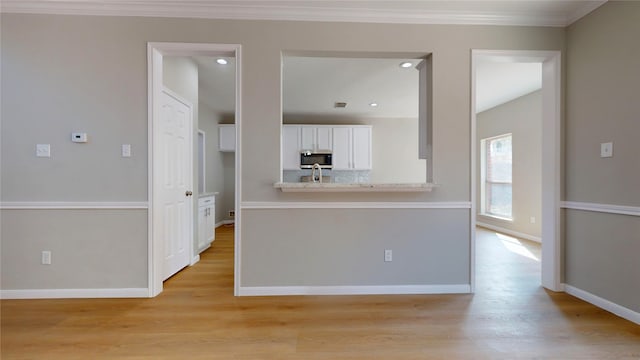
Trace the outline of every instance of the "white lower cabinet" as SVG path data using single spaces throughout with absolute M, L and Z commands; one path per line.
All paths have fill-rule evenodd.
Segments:
M 215 196 L 206 196 L 199 198 L 198 217 L 198 251 L 200 252 L 208 248 L 215 239 Z

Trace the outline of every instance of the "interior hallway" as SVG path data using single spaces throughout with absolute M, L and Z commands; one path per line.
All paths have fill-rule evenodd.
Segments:
M 314 296 L 264 297 L 233 297 L 233 227 L 220 227 L 212 248 L 203 253 L 198 264 L 179 273 L 165 283 L 165 292 L 151 299 L 2 300 L 1 359 L 71 359 L 75 358 L 112 359 L 367 359 L 414 359 L 437 358 L 457 359 L 534 358 L 630 359 L 640 357 L 640 327 L 569 295 L 544 291 L 539 284 L 539 263 L 509 250 L 501 239 L 484 230 L 478 231 L 477 293 L 473 295 Z

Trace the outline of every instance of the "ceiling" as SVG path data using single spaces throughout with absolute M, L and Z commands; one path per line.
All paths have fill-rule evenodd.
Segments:
M 348 121 L 357 118 L 418 118 L 418 70 L 414 67 L 422 60 L 395 58 L 341 58 L 284 56 L 283 61 L 283 115 L 289 119 L 335 119 Z M 496 62 L 489 59 L 480 59 L 476 65 L 476 111 L 481 112 L 537 90 L 541 88 L 542 71 L 541 63 Z M 235 59 L 227 57 L 228 65 L 218 65 L 213 57 L 193 57 L 199 67 L 200 89 L 200 99 L 214 111 L 223 115 L 234 114 Z M 348 103 L 345 108 L 335 108 L 336 101 Z M 408 68 L 399 67 L 402 62 L 411 62 L 412 66 Z M 370 103 L 377 103 L 373 108 Z
M 290 117 L 319 117 L 356 118 L 360 117 L 379 118 L 418 118 L 418 70 L 414 67 L 422 60 L 377 58 L 378 59 L 314 57 L 283 57 L 283 113 Z M 344 108 L 335 108 L 335 102 L 344 102 L 348 105 Z M 404 62 L 410 62 L 411 66 L 405 69 L 399 65 Z M 373 108 L 372 103 L 378 104 Z
M 542 63 L 529 63 L 499 62 L 488 60 L 479 60 L 476 65 L 476 112 L 478 113 L 502 104 L 542 88 Z
M 566 26 L 603 4 L 607 0 L 513 0 L 509 1 L 465 0 L 339 0 L 139 0 L 3 0 L 0 4 L 0 11 L 12 13 L 34 13 L 135 16 L 185 17 L 200 18 L 283 20 L 308 21 L 338 21 L 384 23 L 449 24 L 519 25 L 528 26 Z

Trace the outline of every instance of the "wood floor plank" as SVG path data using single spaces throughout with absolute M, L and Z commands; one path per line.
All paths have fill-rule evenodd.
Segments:
M 484 230 L 478 230 L 477 293 L 457 295 L 331 296 L 233 297 L 233 227 L 219 227 L 213 246 L 201 255 L 201 261 L 168 280 L 163 293 L 152 299 L 1 300 L 1 359 L 351 359 L 640 359 L 640 327 L 567 294 L 545 291 L 540 284 L 539 245 L 520 240 L 522 247 L 513 252 L 518 243 Z

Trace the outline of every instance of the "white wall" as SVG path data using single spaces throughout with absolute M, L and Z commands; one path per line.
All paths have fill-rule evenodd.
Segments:
M 372 135 L 373 153 L 373 168 L 371 172 L 371 183 L 426 183 L 426 160 L 418 159 L 418 119 L 372 119 L 369 123 L 373 126 Z
M 481 139 L 512 133 L 512 157 L 513 161 L 512 174 L 512 221 L 498 219 L 481 213 L 477 215 L 477 221 L 527 235 L 539 239 L 541 235 L 541 199 L 542 105 L 541 91 L 540 90 L 477 114 L 477 157 L 478 171 L 476 175 L 478 189 L 482 186 L 480 169 L 481 145 Z M 477 191 L 478 212 L 482 212 L 481 192 Z M 530 222 L 531 217 L 535 217 L 535 223 Z

